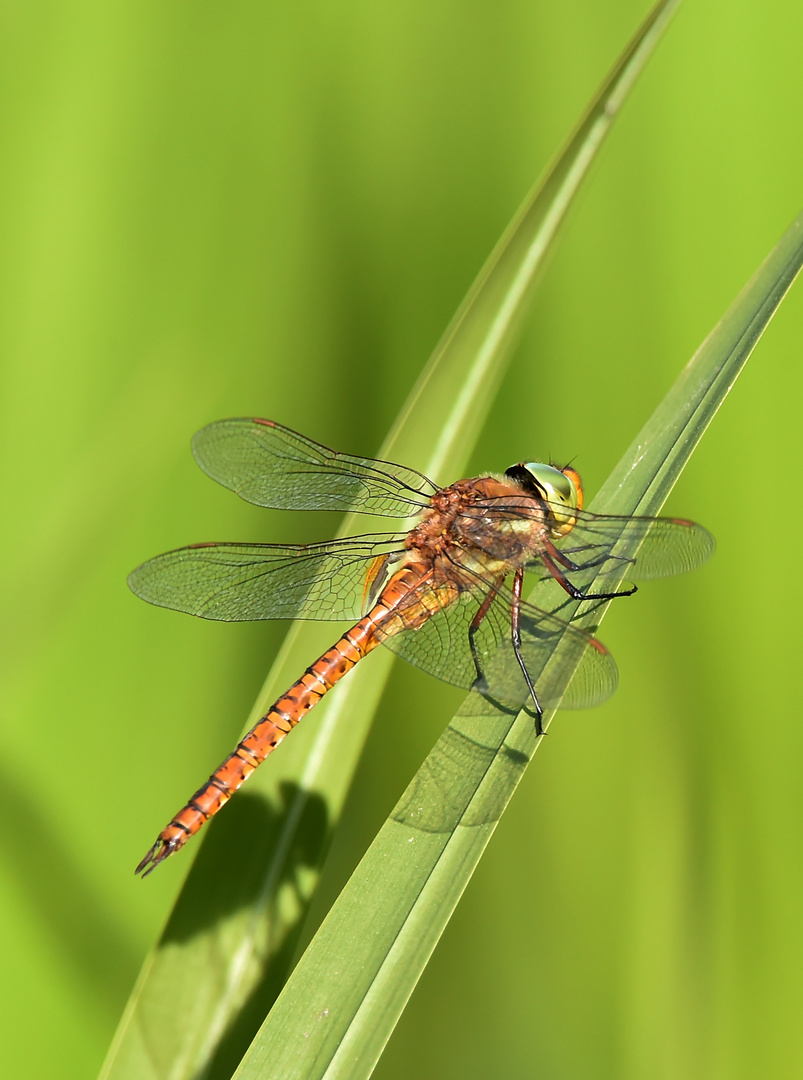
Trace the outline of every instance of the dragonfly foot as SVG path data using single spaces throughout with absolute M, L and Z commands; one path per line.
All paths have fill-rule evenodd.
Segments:
M 479 693 L 484 696 L 489 696 L 490 690 L 487 680 L 484 675 L 479 675 L 474 681 L 471 686 L 471 689 Z
M 627 589 L 615 592 L 603 593 L 584 593 L 580 590 L 573 587 L 568 591 L 572 598 L 579 601 L 592 601 L 596 600 L 601 601 L 630 596 L 634 595 L 638 590 L 638 585 L 634 584 Z
M 527 707 L 523 710 L 533 719 L 533 727 L 534 725 L 536 739 L 540 739 L 543 735 L 547 734 L 543 727 L 543 714 L 540 710 L 536 712 Z

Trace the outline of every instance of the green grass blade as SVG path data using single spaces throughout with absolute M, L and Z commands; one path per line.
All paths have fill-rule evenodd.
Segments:
M 107 1080 L 228 1076 L 285 979 L 324 848 L 346 793 L 390 669 L 392 656 L 381 649 L 316 710 L 316 718 L 301 728 L 209 831 L 162 937 L 141 972 L 101 1074 Z M 628 92 L 680 0 L 665 0 L 653 9 L 591 103 L 578 128 L 519 211 L 479 275 L 402 410 L 380 456 L 402 460 L 436 477 L 451 479 L 461 470 L 489 407 L 527 307 L 536 275 L 574 196 Z M 248 721 L 251 725 L 312 660 L 331 644 L 331 628 L 298 623 L 289 634 Z M 365 518 L 345 521 L 343 532 L 366 531 Z M 178 872 L 168 864 L 159 873 Z
M 504 371 L 498 357 L 506 355 L 527 313 L 532 289 L 551 243 L 623 103 L 681 0 L 664 0 L 655 6 L 628 44 L 590 104 L 574 132 L 531 191 L 492 252 L 445 333 L 402 411 L 382 451 L 448 482 L 464 464 Z M 421 433 L 438 432 L 438 439 L 422 459 Z
M 354 1080 L 370 1075 L 536 747 L 532 721 L 525 713 L 513 721 L 473 693 L 447 728 L 365 856 L 292 975 L 236 1074 L 239 1079 L 345 1077 Z M 800 215 L 694 357 L 636 439 L 594 502 L 595 510 L 610 512 L 657 512 L 803 264 L 803 219 Z
M 803 240 L 803 217 L 799 215 L 695 354 L 597 495 L 591 508 L 598 512 L 655 514 L 659 511 L 694 448 L 724 400 L 753 349 L 769 323 L 800 269 Z

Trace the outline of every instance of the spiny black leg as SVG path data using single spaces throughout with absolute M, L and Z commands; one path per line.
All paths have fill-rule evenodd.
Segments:
M 570 582 L 564 573 L 556 564 L 550 554 L 542 551 L 541 558 L 549 572 L 567 593 L 576 601 L 599 600 L 608 600 L 620 597 L 633 595 L 639 588 L 635 584 L 629 589 L 611 593 L 585 593 Z
M 574 549 L 560 550 L 551 543 L 545 545 L 549 554 L 555 562 L 559 563 L 565 568 L 572 572 L 576 572 L 591 566 L 599 565 L 607 559 L 607 552 L 600 555 L 590 563 L 579 564 L 569 558 L 569 552 L 573 553 Z
M 478 609 L 468 629 L 469 646 L 477 674 L 475 686 L 480 691 L 487 689 L 487 685 L 482 668 L 481 660 L 475 641 L 476 634 L 482 622 L 486 616 L 503 580 L 500 578 L 493 586 Z
M 536 711 L 535 722 L 536 737 L 540 737 L 544 733 L 543 726 L 543 710 L 537 696 L 535 689 L 521 653 L 520 608 L 524 572 L 521 568 L 516 571 L 513 582 L 511 612 L 511 635 L 514 653 L 522 671 Z
M 600 555 L 578 564 L 567 556 L 576 549 L 560 550 L 550 544 L 547 549 L 551 557 L 571 572 L 579 572 L 597 567 L 609 562 L 632 564 L 634 560 L 621 556 L 615 556 L 605 549 Z

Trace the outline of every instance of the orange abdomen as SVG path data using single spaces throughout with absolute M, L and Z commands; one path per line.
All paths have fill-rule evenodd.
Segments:
M 429 573 L 422 564 L 411 564 L 400 569 L 392 576 L 369 613 L 350 629 L 308 669 L 251 729 L 232 752 L 159 835 L 155 843 L 137 867 L 136 873 L 149 873 L 163 860 L 183 846 L 187 839 L 199 831 L 203 824 L 219 811 L 256 768 L 275 748 L 312 707 L 369 652 L 379 643 L 381 635 L 388 636 L 416 622 L 414 606 L 409 619 L 396 609 L 408 601 L 412 592 Z

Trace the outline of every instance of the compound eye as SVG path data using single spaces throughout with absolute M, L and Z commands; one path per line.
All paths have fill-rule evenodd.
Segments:
M 581 496 L 578 477 L 574 470 L 560 471 L 552 466 L 541 463 L 525 463 L 523 467 L 529 473 L 536 488 L 549 505 L 554 523 L 551 530 L 556 537 L 564 535 L 570 531 L 577 519 L 576 511 L 581 502 Z

